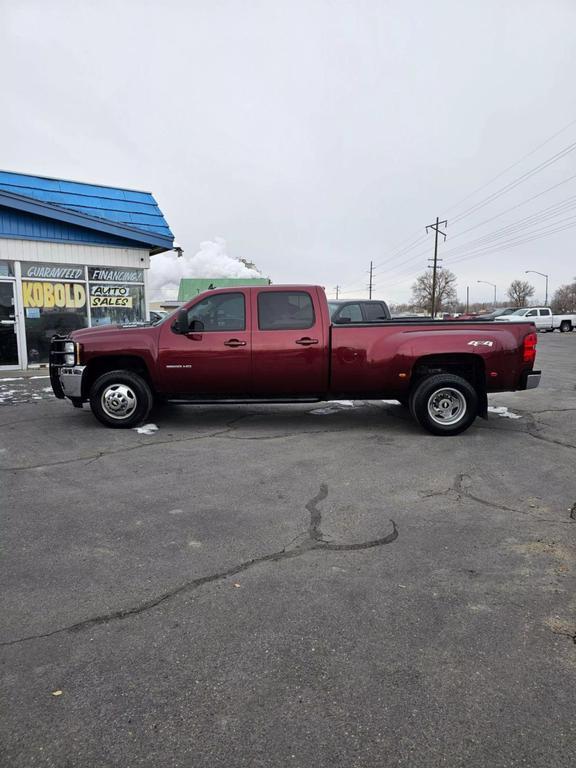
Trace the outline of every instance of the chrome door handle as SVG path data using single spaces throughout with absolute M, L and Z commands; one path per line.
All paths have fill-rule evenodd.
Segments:
M 224 345 L 230 347 L 237 347 L 244 346 L 248 343 L 246 341 L 242 341 L 237 339 L 231 339 L 229 340 L 224 342 Z
M 313 339 L 309 337 L 305 337 L 295 341 L 295 343 L 305 346 L 314 345 L 314 344 L 318 344 L 318 339 Z

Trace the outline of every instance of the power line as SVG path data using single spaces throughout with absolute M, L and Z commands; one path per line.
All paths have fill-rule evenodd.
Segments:
M 575 208 L 576 206 L 576 195 L 561 202 L 538 211 L 531 215 L 510 223 L 502 227 L 491 232 L 486 233 L 478 238 L 466 242 L 446 252 L 444 256 L 448 257 L 479 245 L 492 241 L 507 237 L 516 232 L 527 230 L 536 225 L 557 217 Z
M 576 178 L 576 174 L 573 174 L 565 179 L 530 197 L 513 206 L 504 210 L 499 213 L 472 226 L 452 236 L 452 239 L 459 237 L 466 233 L 500 217 L 511 211 L 516 209 L 561 186 Z
M 576 142 L 573 142 L 562 150 L 544 161 L 507 184 L 481 201 L 468 208 L 461 214 L 454 218 L 453 223 L 456 223 L 497 199 L 526 181 L 530 178 L 569 154 L 576 149 Z
M 460 263 L 485 253 L 496 252 L 527 243 L 549 236 L 553 234 L 573 228 L 576 224 L 576 216 L 573 216 L 556 223 L 554 227 L 536 230 L 531 233 L 526 233 L 526 236 L 516 238 L 500 243 L 484 246 L 470 252 L 452 260 L 450 264 Z
M 536 175 L 572 152 L 576 149 L 575 141 L 528 170 L 488 196 L 472 205 L 456 217 L 451 223 L 454 224 L 469 216 Z M 456 203 L 450 206 L 447 210 L 454 210 L 498 179 L 530 157 L 567 130 L 576 124 L 576 118 L 535 147 Z M 519 207 L 576 178 L 575 174 L 503 211 L 461 232 L 456 233 L 455 237 L 459 237 Z M 408 254 L 425 240 L 425 234 L 406 244 L 410 237 L 398 245 L 388 257 L 374 266 L 378 268 Z M 392 268 L 392 272 L 424 256 L 425 250 L 397 263 Z M 356 289 L 350 289 L 341 293 L 353 293 Z M 410 268 L 409 273 L 414 272 Z
M 576 124 L 576 119 L 574 119 L 558 131 L 524 155 L 518 160 L 497 174 L 482 185 L 471 192 L 458 202 L 447 209 L 447 213 L 458 207 L 464 202 L 474 196 L 477 192 L 481 191 L 487 187 L 493 182 L 504 175 L 510 170 L 516 167 L 527 158 L 533 155 L 544 146 L 549 143 L 555 138 Z
M 576 173 L 561 181 L 507 209 L 496 215 L 488 218 L 481 222 L 453 235 L 451 239 L 455 239 L 495 219 L 500 217 L 506 213 L 516 209 L 576 178 Z M 392 272 L 399 268 L 409 264 L 424 256 L 427 251 L 423 250 L 412 256 L 399 262 L 392 268 Z M 446 254 L 447 255 L 453 251 L 451 251 Z

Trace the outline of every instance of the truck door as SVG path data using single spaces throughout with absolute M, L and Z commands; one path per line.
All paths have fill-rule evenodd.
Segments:
M 216 292 L 204 297 L 188 308 L 189 333 L 176 333 L 170 320 L 163 324 L 159 342 L 159 369 L 162 391 L 167 394 L 211 397 L 236 396 L 251 396 L 251 358 L 249 290 Z
M 553 319 L 551 309 L 545 308 L 539 310 L 539 325 L 536 327 L 547 329 L 553 329 Z
M 525 315 L 525 317 L 535 324 L 536 328 L 539 329 L 541 328 L 541 319 L 538 314 L 538 309 L 534 309 L 529 311 Z
M 283 288 L 266 288 L 258 290 L 253 289 L 252 298 L 253 331 L 252 338 L 253 372 L 253 391 L 255 395 L 275 397 L 301 397 L 322 395 L 328 390 L 327 371 L 328 356 L 326 335 L 315 289 L 310 290 Z

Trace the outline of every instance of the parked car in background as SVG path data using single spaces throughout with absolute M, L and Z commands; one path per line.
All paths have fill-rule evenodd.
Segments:
M 161 320 L 168 314 L 166 311 L 160 310 L 151 310 L 149 314 L 150 314 L 150 322 L 153 323 L 159 322 Z
M 479 313 L 475 316 L 479 319 L 486 320 L 492 320 L 498 317 L 502 317 L 517 312 L 519 308 L 515 307 L 508 307 L 506 308 L 501 308 L 493 310 L 490 312 L 485 312 Z
M 496 322 L 529 322 L 534 324 L 538 330 L 545 331 L 551 331 L 558 329 L 562 332 L 569 332 L 576 328 L 576 314 L 570 314 L 554 315 L 551 309 L 546 307 L 532 307 L 515 310 L 512 314 L 495 317 Z
M 379 322 L 392 319 L 388 306 L 384 301 L 376 300 L 329 300 L 328 305 L 332 322 L 336 324 Z

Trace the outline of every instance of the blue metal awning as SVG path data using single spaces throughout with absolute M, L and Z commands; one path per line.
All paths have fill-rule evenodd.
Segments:
M 114 237 L 120 238 L 123 242 L 130 241 L 137 247 L 147 247 L 154 253 L 172 249 L 174 237 L 164 217 L 151 193 L 48 178 L 10 172 L 0 171 L 0 206 L 25 213 Z M 0 233 L 7 237 L 11 233 Z

